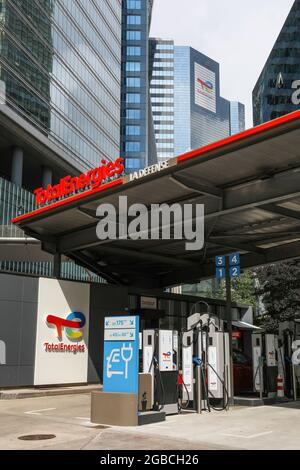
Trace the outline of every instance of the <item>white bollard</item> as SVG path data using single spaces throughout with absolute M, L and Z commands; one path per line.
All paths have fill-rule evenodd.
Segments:
M 280 373 L 277 378 L 277 397 L 280 398 L 284 398 L 284 379 L 282 375 Z

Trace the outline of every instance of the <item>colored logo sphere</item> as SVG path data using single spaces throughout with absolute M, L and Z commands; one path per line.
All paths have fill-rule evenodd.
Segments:
M 86 323 L 86 320 L 84 314 L 79 312 L 74 312 L 69 315 L 68 314 L 67 320 L 70 321 L 74 320 L 74 323 L 78 324 L 77 323 L 79 319 L 80 323 L 80 326 L 69 327 L 66 327 L 65 332 L 66 330 L 66 334 L 69 338 L 74 340 L 74 339 L 78 340 L 82 338 L 83 336 L 83 331 L 78 331 L 78 329 L 82 330 Z
M 83 337 L 83 332 L 82 330 L 86 323 L 86 319 L 84 314 L 80 312 L 73 312 L 68 315 L 66 319 L 56 316 L 48 315 L 46 320 L 48 324 L 52 324 L 56 326 L 58 338 L 62 338 L 62 329 L 65 328 L 65 332 L 67 336 L 70 340 L 80 341 Z

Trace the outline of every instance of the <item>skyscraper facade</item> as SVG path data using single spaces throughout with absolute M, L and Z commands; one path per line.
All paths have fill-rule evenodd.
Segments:
M 172 40 L 150 39 L 150 91 L 155 137 L 158 162 L 174 157 L 174 43 Z
M 174 61 L 174 145 L 175 155 L 181 154 L 227 137 L 238 129 L 243 130 L 245 126 L 245 117 L 244 106 L 238 102 L 234 105 L 220 96 L 220 67 L 218 63 L 195 49 L 185 46 L 175 46 Z M 231 122 L 231 110 L 233 113 Z
M 245 106 L 239 102 L 233 101 L 231 102 L 230 103 L 230 134 L 232 135 L 237 134 L 245 130 Z
M 122 27 L 122 81 L 121 104 L 121 155 L 125 160 L 126 171 L 131 172 L 131 171 L 143 168 L 156 159 L 155 145 L 149 141 L 153 135 L 151 106 L 149 100 L 149 34 L 153 4 L 153 0 L 123 0 Z
M 254 124 L 258 125 L 299 109 L 300 103 L 300 92 L 299 94 L 300 80 L 300 1 L 296 0 L 274 45 L 253 91 L 253 110 Z
M 100 165 L 102 159 L 115 160 L 119 155 L 120 133 L 120 117 L 122 4 L 120 0 L 25 0 L 0 0 L 0 176 L 0 236 L 19 236 L 10 224 L 10 219 L 22 211 L 31 209 L 33 204 L 32 190 L 58 181 L 60 177 L 69 174 L 77 174 Z M 14 269 L 15 265 L 7 262 L 5 269 Z
M 3 0 L 1 4 L 1 47 L 1 73 L 0 78 L 5 96 L 5 104 L 10 107 L 38 129 L 72 158 L 75 165 L 89 167 L 97 165 L 102 156 L 115 160 L 119 149 L 120 93 L 121 35 L 121 6 L 119 0 L 97 2 L 92 0 Z

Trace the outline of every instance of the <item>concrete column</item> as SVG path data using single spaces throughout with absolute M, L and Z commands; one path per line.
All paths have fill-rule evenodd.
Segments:
M 58 253 L 54 255 L 53 275 L 55 278 L 60 279 L 61 277 L 61 254 Z
M 52 176 L 53 178 L 52 170 L 51 168 L 47 166 L 43 166 L 42 169 L 42 184 L 43 188 L 46 188 L 49 184 L 52 185 Z
M 23 178 L 23 167 L 24 153 L 22 148 L 18 147 L 13 147 L 12 157 L 11 178 L 12 182 L 18 186 L 22 186 Z

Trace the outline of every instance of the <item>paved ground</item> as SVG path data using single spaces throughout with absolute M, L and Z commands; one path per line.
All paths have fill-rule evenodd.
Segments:
M 235 408 L 228 412 L 205 413 L 200 416 L 192 413 L 169 417 L 165 423 L 155 424 L 137 428 L 103 428 L 91 424 L 89 420 L 90 404 L 90 395 L 67 395 L 59 397 L 46 397 L 18 400 L 0 401 L 0 449 L 43 449 L 130 450 L 152 450 L 257 449 L 300 449 L 300 403 L 291 403 L 279 406 L 269 406 L 258 408 Z M 28 434 L 56 434 L 55 439 L 47 441 L 20 441 L 17 437 Z

